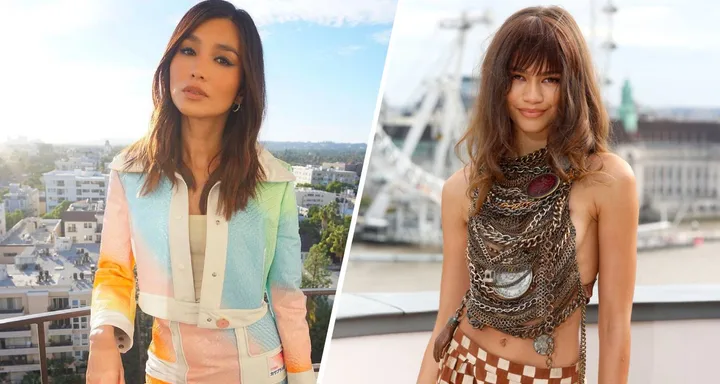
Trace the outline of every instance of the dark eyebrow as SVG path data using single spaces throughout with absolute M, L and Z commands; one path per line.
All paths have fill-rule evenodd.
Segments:
M 547 72 L 539 73 L 538 76 L 560 75 L 561 74 L 560 72 L 550 71 L 545 71 Z M 516 72 L 525 74 L 526 72 L 527 74 L 526 70 L 519 68 L 511 68 L 511 72 Z
M 217 49 L 233 53 L 239 58 L 241 58 L 241 56 L 237 50 L 230 46 L 226 44 L 216 44 L 215 47 Z M 196 36 L 192 34 L 191 34 L 185 39 L 196 43 L 201 43 L 201 40 Z

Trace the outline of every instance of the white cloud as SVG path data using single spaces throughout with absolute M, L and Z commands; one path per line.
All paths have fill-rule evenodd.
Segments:
M 253 0 L 236 0 L 232 2 L 237 6 L 247 10 L 259 26 L 269 24 L 296 21 L 305 21 L 330 26 L 339 26 L 365 24 L 377 24 L 392 23 L 396 6 L 396 0 L 265 0 L 261 1 Z
M 373 40 L 381 44 L 385 45 L 389 43 L 391 36 L 392 29 L 388 29 L 383 31 L 377 32 L 373 34 Z

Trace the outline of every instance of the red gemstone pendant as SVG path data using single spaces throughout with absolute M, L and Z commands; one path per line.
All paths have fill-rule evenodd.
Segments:
M 555 175 L 551 173 L 546 173 L 538 176 L 532 179 L 528 184 L 526 191 L 529 197 L 536 198 L 541 198 L 547 196 L 556 190 L 560 183 L 560 179 Z

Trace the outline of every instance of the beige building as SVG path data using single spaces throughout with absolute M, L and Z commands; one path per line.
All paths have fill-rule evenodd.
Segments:
M 100 243 L 101 237 L 103 217 L 103 202 L 98 202 L 82 201 L 71 204 L 67 211 L 63 212 L 61 215 L 64 237 L 71 239 L 73 243 L 79 244 L 92 243 Z
M 68 247 L 51 248 L 49 244 L 55 244 L 64 239 L 57 236 L 59 231 L 59 220 L 25 220 L 17 231 L 0 243 L 0 308 L 0 320 L 23 315 L 44 313 L 63 309 L 89 306 L 91 297 L 92 277 L 98 256 L 99 244 L 71 244 L 70 240 L 63 243 Z M 7 379 L 14 383 L 19 382 L 26 373 L 40 370 L 39 343 L 45 342 L 49 359 L 65 357 L 86 360 L 88 351 L 89 317 L 81 317 L 45 323 L 45 341 L 39 340 L 37 330 L 34 326 L 0 330 L 0 380 Z

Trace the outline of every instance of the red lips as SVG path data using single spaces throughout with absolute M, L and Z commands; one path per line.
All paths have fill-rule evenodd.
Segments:
M 194 86 L 186 86 L 183 90 L 184 93 L 188 93 L 193 95 L 200 96 L 208 97 L 208 96 L 201 88 Z

